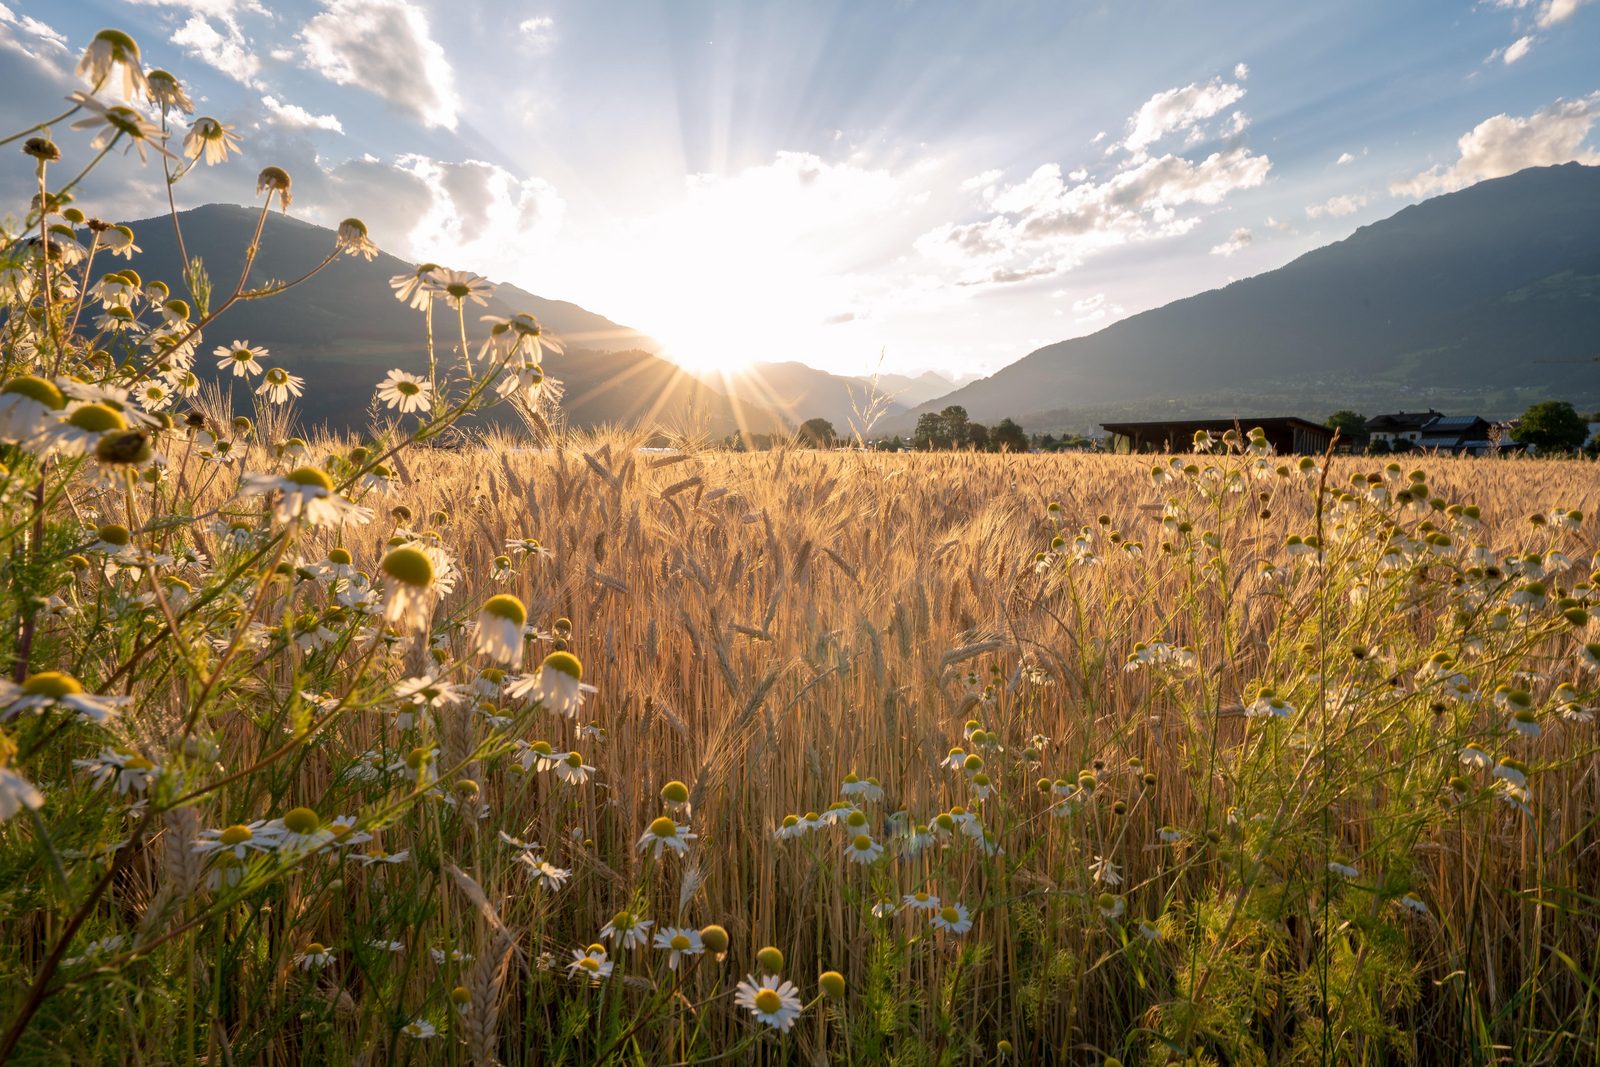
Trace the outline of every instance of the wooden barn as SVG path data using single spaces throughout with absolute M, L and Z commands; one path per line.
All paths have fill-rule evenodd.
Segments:
M 1300 417 L 1261 417 L 1231 419 L 1196 419 L 1103 423 L 1103 429 L 1118 439 L 1117 447 L 1132 452 L 1181 453 L 1191 451 L 1194 434 L 1203 430 L 1218 438 L 1229 430 L 1238 429 L 1242 435 L 1259 426 L 1278 454 L 1318 455 L 1326 452 L 1332 440 L 1333 430 Z

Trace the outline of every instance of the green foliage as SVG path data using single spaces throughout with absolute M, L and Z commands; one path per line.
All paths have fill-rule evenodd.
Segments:
M 1577 412 L 1571 403 L 1563 401 L 1542 401 L 1529 407 L 1513 427 L 1512 436 L 1517 442 L 1533 447 L 1542 452 L 1570 452 L 1579 449 L 1589 440 L 1588 424 Z

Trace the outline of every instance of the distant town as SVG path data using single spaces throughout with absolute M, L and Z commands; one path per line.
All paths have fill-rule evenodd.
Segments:
M 1227 418 L 1105 422 L 1093 435 L 1031 433 L 1010 417 L 990 426 L 971 420 L 963 407 L 955 405 L 921 415 L 911 436 L 875 437 L 868 432 L 840 431 L 829 419 L 811 418 L 800 426 L 794 439 L 808 448 L 863 447 L 884 451 L 938 451 L 1023 452 L 1091 451 L 1130 453 L 1164 453 L 1187 451 L 1198 432 L 1220 434 L 1232 429 L 1262 428 L 1276 451 L 1282 454 L 1362 453 L 1376 455 L 1419 452 L 1483 458 L 1509 454 L 1585 454 L 1593 458 L 1600 450 L 1600 412 L 1581 413 L 1568 401 L 1540 401 L 1516 418 L 1496 420 L 1473 414 L 1454 414 L 1433 410 L 1392 412 L 1369 416 L 1350 410 L 1338 410 L 1320 422 L 1297 416 L 1239 416 Z M 771 448 L 786 438 L 776 434 L 729 435 L 722 444 L 736 450 Z

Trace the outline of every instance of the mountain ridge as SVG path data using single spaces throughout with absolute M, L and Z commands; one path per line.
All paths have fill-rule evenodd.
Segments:
M 1529 169 L 1414 204 L 1277 268 L 1128 317 L 1095 333 L 1041 347 L 997 372 L 890 421 L 902 433 L 923 413 L 961 404 L 973 419 L 987 422 L 1011 415 L 1034 429 L 1085 429 L 1106 417 L 1225 416 L 1289 404 L 1319 418 L 1337 407 L 1395 408 L 1426 403 L 1478 406 L 1486 414 L 1517 414 L 1530 400 L 1558 394 L 1587 403 L 1600 402 L 1600 375 L 1577 367 L 1600 352 L 1600 168 L 1571 164 Z

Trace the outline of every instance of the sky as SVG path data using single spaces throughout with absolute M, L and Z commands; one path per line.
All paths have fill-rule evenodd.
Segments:
M 1337 3 L 1021 0 L 632 0 L 0 0 L 0 122 L 13 131 L 61 111 L 79 53 L 101 27 L 121 28 L 139 40 L 146 64 L 176 73 L 203 113 L 237 129 L 243 154 L 217 167 L 197 167 L 173 188 L 179 205 L 253 202 L 256 171 L 277 164 L 294 176 L 294 215 L 329 226 L 358 215 L 387 252 L 479 273 L 583 306 L 659 338 L 668 354 L 697 371 L 758 361 L 799 360 L 833 372 L 987 374 L 1045 344 L 1096 331 L 1128 315 L 1277 267 L 1419 200 L 1533 165 L 1600 160 L 1600 3 L 1595 0 L 1341 0 Z M 97 212 L 134 220 L 166 210 L 161 177 L 127 157 L 82 190 Z M 25 196 L 32 170 L 20 155 L 0 170 L 0 193 Z M 85 135 L 53 131 L 68 152 Z

